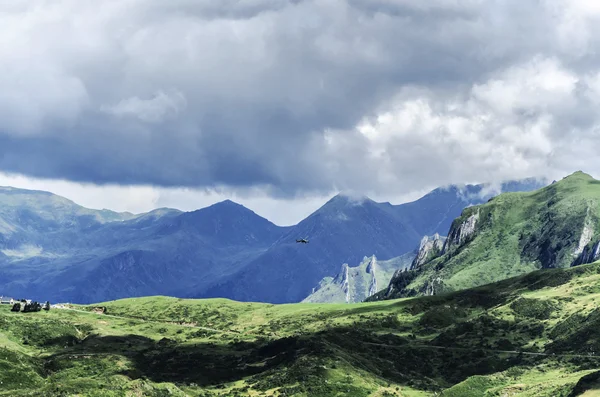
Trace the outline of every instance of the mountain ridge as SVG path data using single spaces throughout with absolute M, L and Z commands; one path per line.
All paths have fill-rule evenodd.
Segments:
M 366 255 L 375 255 L 382 260 L 396 257 L 414 249 L 421 237 L 418 232 L 440 223 L 435 214 L 424 224 L 413 224 L 402 213 L 403 204 L 378 203 L 367 197 L 342 193 L 333 197 L 297 225 L 281 227 L 233 200 L 224 200 L 199 210 L 183 212 L 175 209 L 161 208 L 142 214 L 122 214 L 86 209 L 69 200 L 48 192 L 39 194 L 21 189 L 10 189 L 11 193 L 0 194 L 0 288 L 5 294 L 35 296 L 42 300 L 49 299 L 83 303 L 99 300 L 158 294 L 185 297 L 226 297 L 235 291 L 242 300 L 301 301 L 323 277 L 335 275 L 342 263 L 357 263 Z M 455 196 L 442 196 L 454 203 L 451 211 L 456 211 L 465 202 Z M 310 244 L 295 244 L 298 237 L 309 237 Z M 434 207 L 426 205 L 412 211 L 427 213 Z M 37 213 L 41 208 L 43 217 Z
M 297 302 L 305 299 L 323 278 L 335 276 L 343 263 L 359 263 L 366 254 L 385 260 L 400 256 L 417 248 L 425 230 L 432 230 L 436 233 L 446 234 L 440 231 L 454 214 L 459 215 L 466 205 L 472 202 L 473 197 L 467 202 L 460 188 L 434 191 L 413 202 L 397 205 L 376 202 L 370 199 L 351 199 L 341 194 L 335 196 L 282 236 L 279 243 L 272 246 L 263 254 L 251 262 L 228 280 L 218 283 L 206 291 L 185 296 L 191 298 L 208 298 L 219 297 L 242 301 L 281 303 Z M 528 179 L 523 182 L 501 185 L 508 189 L 528 190 L 545 184 Z M 309 237 L 310 243 L 302 246 L 295 245 L 295 238 Z M 470 190 L 480 193 L 486 185 L 471 185 Z M 485 202 L 489 197 L 483 194 L 478 200 Z M 336 230 L 334 238 L 331 230 Z
M 310 295 L 303 299 L 301 303 L 355 303 L 360 302 L 373 295 L 383 287 L 388 284 L 393 275 L 397 270 L 410 266 L 415 258 L 415 252 L 409 252 L 409 253 L 383 261 L 378 260 L 376 256 L 366 257 L 355 267 L 351 267 L 346 263 L 343 264 L 339 273 L 333 277 L 324 277 L 313 290 Z
M 448 237 L 439 255 L 415 269 L 399 273 L 393 278 L 388 287 L 368 300 L 386 299 L 423 294 L 436 294 L 498 281 L 504 278 L 526 273 L 542 268 L 567 267 L 595 260 L 595 250 L 600 240 L 600 183 L 585 172 L 578 171 L 546 187 L 530 192 L 503 193 L 483 204 L 465 209 L 459 218 L 455 219 L 448 233 Z
M 101 222 L 91 219 L 83 230 L 70 224 L 56 229 L 50 235 L 24 228 L 15 239 L 2 232 L 3 218 L 0 211 L 0 250 L 3 254 L 0 265 L 3 293 L 75 302 L 91 302 L 98 299 L 112 299 L 155 294 L 156 292 L 182 294 L 181 290 L 202 286 L 228 274 L 268 247 L 284 228 L 278 227 L 244 207 L 232 202 L 226 202 L 191 212 L 183 212 L 172 209 L 158 209 L 129 219 Z M 20 251 L 32 252 L 31 246 L 49 254 L 44 257 L 34 255 L 24 258 Z M 77 206 L 70 209 L 75 220 L 82 210 Z M 225 233 L 229 239 L 224 239 L 219 228 L 223 224 L 229 227 Z M 59 195 L 44 195 L 54 201 L 63 202 Z M 200 218 L 200 223 L 193 221 Z

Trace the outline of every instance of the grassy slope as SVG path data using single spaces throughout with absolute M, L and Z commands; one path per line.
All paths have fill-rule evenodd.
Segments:
M 598 241 L 600 234 L 600 182 L 580 171 L 554 184 L 534 192 L 501 194 L 486 204 L 466 209 L 453 225 L 458 225 L 479 210 L 479 220 L 474 238 L 463 246 L 424 265 L 418 271 L 402 276 L 409 277 L 410 281 L 402 293 L 392 297 L 408 296 L 422 293 L 426 284 L 439 277 L 444 284 L 436 290 L 452 291 L 486 284 L 533 271 L 542 268 L 570 266 L 575 258 L 573 253 L 578 244 L 585 224 L 593 230 L 592 243 Z
M 350 296 L 350 303 L 362 302 L 368 295 L 370 285 L 372 276 L 366 271 L 372 257 L 364 259 L 358 266 L 349 268 L 348 274 L 349 278 Z M 341 285 L 335 282 L 336 278 L 328 277 L 324 278 L 319 284 L 319 288 L 313 293 L 303 300 L 304 303 L 346 303 L 346 296 Z M 416 255 L 412 253 L 408 253 L 404 255 L 384 261 L 376 260 L 376 268 L 375 275 L 377 282 L 378 290 L 387 286 L 396 270 L 400 268 L 408 267 Z
M 597 384 L 600 373 L 600 356 L 587 356 L 600 350 L 600 263 L 568 269 L 544 270 L 474 289 L 436 296 L 357 304 L 300 304 L 278 305 L 236 302 L 223 299 L 192 300 L 158 297 L 121 300 L 99 304 L 108 310 L 102 315 L 86 312 L 93 307 L 75 307 L 83 312 L 56 309 L 49 312 L 29 313 L 12 313 L 3 305 L 0 312 L 0 396 L 59 396 L 70 395 L 103 396 L 226 396 L 247 395 L 342 396 L 431 396 L 444 389 L 443 396 L 490 396 L 494 395 L 543 396 L 574 396 Z

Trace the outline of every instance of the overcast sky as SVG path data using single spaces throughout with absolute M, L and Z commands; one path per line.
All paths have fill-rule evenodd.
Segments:
M 0 2 L 0 184 L 50 190 L 86 206 L 138 212 L 164 206 L 191 210 L 230 197 L 281 225 L 295 223 L 338 191 L 351 191 L 394 202 L 415 198 L 434 187 L 451 183 L 490 182 L 540 175 L 556 179 L 580 169 L 594 175 L 600 171 L 600 51 L 600 3 L 586 0 L 428 0 L 244 0 L 18 0 Z

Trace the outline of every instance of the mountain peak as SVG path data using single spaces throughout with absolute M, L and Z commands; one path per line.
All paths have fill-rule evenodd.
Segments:
M 594 180 L 594 178 L 590 175 L 580 170 L 577 171 L 563 178 L 563 180 L 567 181 L 576 180 Z
M 260 218 L 255 212 L 248 208 L 240 204 L 228 199 L 221 201 L 217 202 L 209 206 L 198 209 L 187 213 L 188 214 L 192 214 L 195 216 L 205 216 L 223 218 L 233 217 L 237 217 L 243 214 L 244 216 L 253 214 Z
M 349 211 L 362 207 L 366 204 L 376 204 L 375 202 L 366 196 L 363 195 L 340 193 L 333 197 L 318 209 L 311 215 L 324 214 L 339 216 Z
M 242 207 L 246 208 L 244 206 L 229 199 L 225 199 L 212 205 L 213 206 L 223 206 L 238 207 Z
M 349 193 L 343 192 L 345 193 L 340 193 L 336 195 L 327 202 L 330 203 L 336 203 L 346 205 L 361 205 L 367 202 L 374 202 L 368 196 L 361 194 Z
M 198 209 L 191 212 L 211 213 L 215 211 L 222 214 L 227 213 L 236 213 L 240 212 L 255 213 L 253 211 L 243 205 L 233 201 L 229 199 L 225 199 L 203 208 Z

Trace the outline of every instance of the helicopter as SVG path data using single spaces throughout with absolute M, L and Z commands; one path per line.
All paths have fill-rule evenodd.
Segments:
M 300 243 L 307 244 L 309 242 L 307 238 L 303 238 L 301 239 L 296 239 L 296 243 Z

